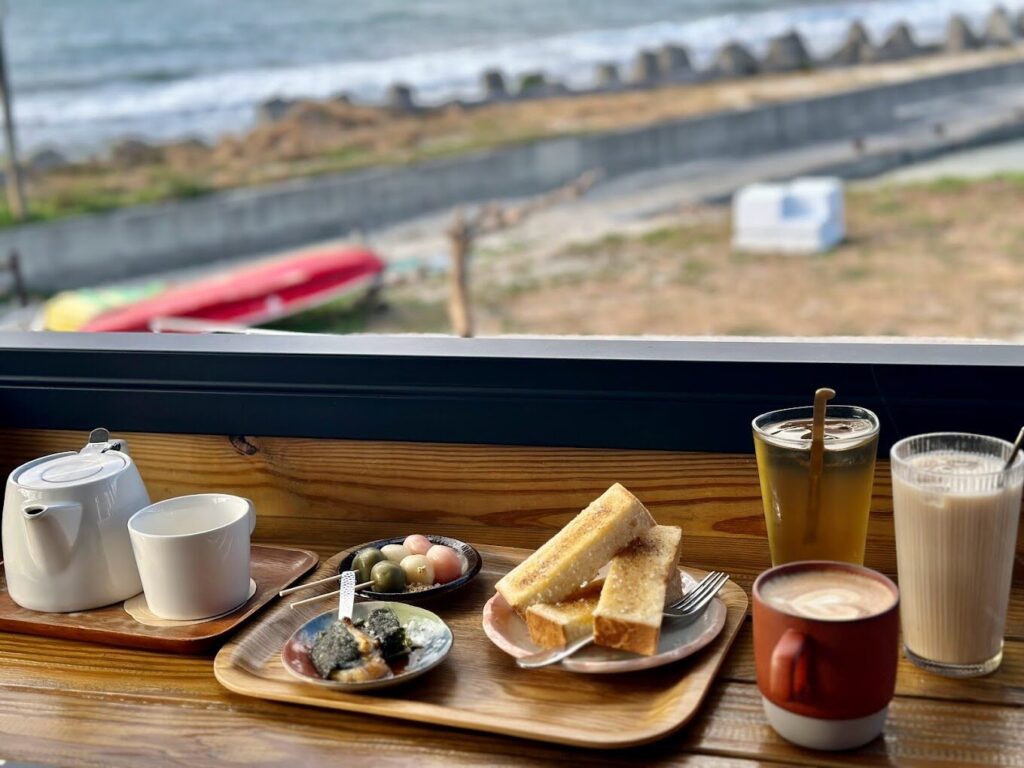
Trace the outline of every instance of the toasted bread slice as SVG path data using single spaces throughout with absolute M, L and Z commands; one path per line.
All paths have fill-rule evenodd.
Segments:
M 603 578 L 592 582 L 560 602 L 552 604 L 542 603 L 531 605 L 525 610 L 525 620 L 532 641 L 540 647 L 548 649 L 560 648 L 591 632 L 593 627 L 593 612 L 597 605 L 603 582 Z
M 642 533 L 655 525 L 654 520 L 641 502 L 620 484 L 616 483 L 581 512 L 560 531 L 496 584 L 496 589 L 513 609 L 520 610 L 537 603 L 556 603 L 564 599 L 586 581 L 596 575 L 598 571 L 617 552 Z
M 653 655 L 657 650 L 668 578 L 676 574 L 681 545 L 681 529 L 674 526 L 656 526 L 642 534 L 625 549 L 613 558 L 594 615 L 595 644 L 645 655 Z
M 530 606 L 520 614 L 526 623 L 532 642 L 545 649 L 561 648 L 586 634 L 593 632 L 593 613 L 597 606 L 604 581 L 604 577 L 598 577 L 557 604 L 540 603 Z M 682 580 L 677 570 L 668 577 L 664 602 L 666 606 L 675 602 L 683 597 Z

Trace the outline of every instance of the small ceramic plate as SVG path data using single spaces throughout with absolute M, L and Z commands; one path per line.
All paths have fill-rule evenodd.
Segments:
M 479 553 L 470 545 L 454 538 L 436 535 L 426 535 L 427 539 L 433 543 L 448 546 L 456 552 L 462 562 L 462 575 L 449 583 L 436 585 L 425 589 L 400 593 L 385 593 L 364 589 L 359 591 L 358 596 L 367 599 L 409 602 L 417 602 L 431 598 L 437 595 L 448 593 L 465 585 L 479 573 L 482 563 Z M 352 562 L 359 551 L 370 547 L 378 549 L 390 544 L 402 544 L 406 537 L 395 537 L 366 543 L 353 548 L 339 563 L 339 573 L 352 569 Z
M 724 627 L 727 611 L 721 599 L 716 597 L 696 622 L 682 627 L 667 617 L 663 619 L 657 652 L 652 657 L 591 645 L 559 663 L 562 668 L 575 672 L 594 674 L 606 674 L 636 671 L 659 667 L 685 658 L 695 653 L 713 641 Z M 544 650 L 530 640 L 526 624 L 498 593 L 483 608 L 483 628 L 489 639 L 499 648 L 513 657 L 520 658 Z M 683 590 L 688 593 L 696 584 L 695 579 L 680 570 Z
M 280 656 L 285 669 L 302 681 L 320 686 L 347 692 L 360 692 L 389 687 L 406 682 L 422 675 L 442 662 L 450 652 L 453 642 L 453 635 L 446 623 L 435 614 L 425 609 L 403 603 L 374 601 L 355 604 L 352 617 L 356 621 L 366 618 L 373 609 L 388 607 L 393 610 L 414 647 L 408 656 L 389 662 L 393 676 L 364 682 L 350 683 L 321 678 L 314 667 L 309 655 L 316 635 L 338 619 L 337 609 L 320 614 L 299 627 L 284 645 Z

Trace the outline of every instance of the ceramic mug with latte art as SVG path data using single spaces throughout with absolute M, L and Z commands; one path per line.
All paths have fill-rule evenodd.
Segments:
M 848 749 L 863 745 L 880 735 L 894 691 L 898 658 L 899 593 L 895 584 L 882 574 L 854 564 L 826 561 L 802 561 L 779 566 L 762 573 L 753 586 L 753 628 L 757 679 L 768 721 L 781 736 L 799 745 L 816 749 Z

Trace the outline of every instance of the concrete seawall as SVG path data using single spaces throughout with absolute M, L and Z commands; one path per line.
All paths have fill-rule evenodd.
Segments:
M 47 291 L 136 276 L 344 235 L 354 229 L 369 229 L 458 204 L 534 194 L 554 188 L 587 171 L 600 169 L 609 177 L 706 158 L 743 157 L 803 144 L 886 130 L 900 122 L 899 110 L 920 102 L 984 88 L 1018 83 L 1024 80 L 1024 61 L 812 98 L 678 120 L 627 131 L 544 140 L 499 150 L 400 167 L 374 169 L 213 194 L 199 199 L 155 205 L 20 227 L 0 232 L 0 254 L 13 247 L 21 253 L 26 282 L 32 290 Z

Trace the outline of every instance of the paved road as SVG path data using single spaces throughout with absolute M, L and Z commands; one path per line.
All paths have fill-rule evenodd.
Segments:
M 1024 173 L 1024 139 L 991 146 L 950 153 L 939 158 L 914 164 L 882 175 L 877 180 L 881 183 L 904 183 L 933 180 L 946 177 L 959 178 L 983 178 L 1006 173 Z

